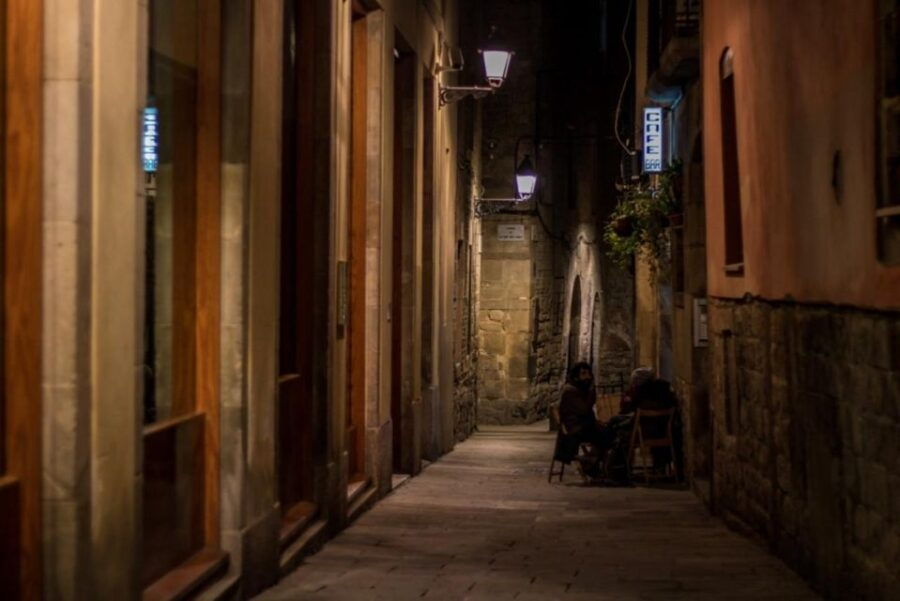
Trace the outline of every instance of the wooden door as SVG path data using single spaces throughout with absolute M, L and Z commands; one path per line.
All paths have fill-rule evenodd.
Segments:
M 348 470 L 350 482 L 363 480 L 365 476 L 365 391 L 366 341 L 365 337 L 366 283 L 366 239 L 367 219 L 366 179 L 367 67 L 367 25 L 365 17 L 356 12 L 352 23 L 351 78 L 351 108 L 350 191 L 349 282 L 350 286 L 348 394 L 347 419 L 347 435 L 349 459 Z
M 0 468 L 0 598 L 38 601 L 41 597 L 40 462 L 41 266 L 41 56 L 42 3 L 37 0 L 0 0 L 0 165 L 0 281 L 3 285 L 0 306 Z

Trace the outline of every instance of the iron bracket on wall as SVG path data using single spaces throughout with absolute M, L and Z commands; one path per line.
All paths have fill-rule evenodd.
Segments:
M 440 107 L 457 102 L 469 96 L 476 98 L 481 98 L 486 96 L 495 92 L 495 88 L 488 86 L 440 86 Z

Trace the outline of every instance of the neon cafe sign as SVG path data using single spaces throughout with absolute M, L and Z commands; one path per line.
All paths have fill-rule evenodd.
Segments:
M 663 109 L 659 107 L 644 108 L 643 137 L 643 171 L 646 173 L 658 173 L 663 171 L 663 143 L 664 145 L 663 126 L 664 122 Z
M 155 107 L 145 107 L 143 112 L 142 131 L 142 146 L 141 151 L 143 170 L 148 173 L 155 173 L 157 170 L 159 157 L 158 153 L 159 141 L 158 109 Z

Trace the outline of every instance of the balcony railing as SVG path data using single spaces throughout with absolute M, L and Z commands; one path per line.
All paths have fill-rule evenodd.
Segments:
M 660 61 L 667 48 L 674 39 L 695 37 L 699 34 L 701 7 L 701 0 L 650 0 L 650 20 L 648 24 L 648 70 L 652 75 L 660 66 Z
M 698 34 L 700 25 L 700 16 L 701 0 L 663 0 L 661 14 L 662 23 L 659 49 L 662 52 L 673 37 L 690 37 Z

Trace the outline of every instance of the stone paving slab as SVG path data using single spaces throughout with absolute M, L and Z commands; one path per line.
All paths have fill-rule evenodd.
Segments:
M 573 472 L 561 483 L 545 481 L 554 438 L 543 427 L 486 428 L 382 501 L 273 588 L 256 598 L 262 601 L 323 601 L 388 600 L 463 601 L 496 600 L 537 601 L 654 601 L 723 601 L 754 600 L 803 601 L 820 599 L 797 575 L 758 545 L 726 529 L 687 491 L 647 487 L 586 487 Z

